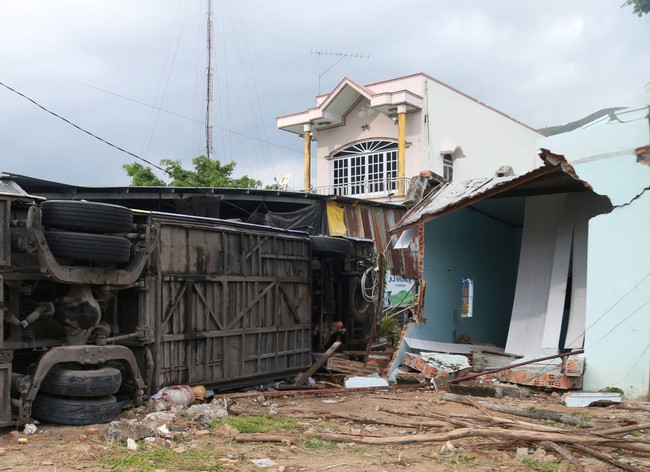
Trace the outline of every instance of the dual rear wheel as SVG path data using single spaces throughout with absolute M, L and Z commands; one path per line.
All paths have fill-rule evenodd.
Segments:
M 53 367 L 43 380 L 41 386 L 32 406 L 32 416 L 41 421 L 60 424 L 81 425 L 105 423 L 110 421 L 120 414 L 122 407 L 114 395 L 118 392 L 122 383 L 122 376 L 120 370 L 113 367 L 96 365 L 92 366 L 77 364 L 61 364 Z

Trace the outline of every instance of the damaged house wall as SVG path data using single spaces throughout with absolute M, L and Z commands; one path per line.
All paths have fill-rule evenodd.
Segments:
M 588 360 L 583 386 L 587 390 L 598 390 L 608 386 L 622 388 L 627 398 L 649 399 L 650 390 L 650 283 L 650 248 L 648 240 L 650 229 L 650 168 L 647 148 L 650 143 L 649 106 L 624 110 L 604 118 L 573 132 L 547 138 L 542 142 L 543 146 L 566 157 L 581 177 L 590 183 L 596 193 L 609 196 L 613 206 L 612 212 L 595 217 L 589 221 L 588 265 L 587 272 L 585 354 Z
M 622 388 L 627 399 L 648 399 L 650 388 L 650 254 L 647 235 L 650 228 L 650 141 L 649 110 L 647 106 L 640 109 L 620 111 L 573 132 L 542 140 L 540 156 L 545 166 L 515 178 L 476 179 L 446 184 L 411 209 L 392 231 L 396 233 L 420 224 L 425 229 L 425 270 L 422 276 L 427 284 L 424 311 L 426 323 L 417 327 L 409 326 L 400 353 L 415 349 L 434 350 L 440 352 L 468 352 L 463 346 L 435 343 L 437 339 L 453 340 L 447 321 L 429 314 L 448 309 L 448 304 L 456 295 L 448 289 L 440 292 L 434 285 L 441 279 L 431 264 L 431 255 L 454 246 L 442 238 L 434 239 L 427 232 L 454 226 L 451 217 L 473 208 L 499 218 L 508 213 L 507 200 L 517 197 L 526 199 L 526 211 L 521 214 L 523 230 L 516 286 L 506 348 L 507 352 L 537 358 L 566 349 L 584 349 L 586 369 L 566 371 L 566 380 L 550 379 L 557 374 L 564 375 L 558 366 L 524 367 L 511 378 L 524 384 L 595 390 L 611 387 Z M 477 259 L 490 257 L 491 248 L 481 248 L 480 239 L 471 246 L 466 239 L 465 254 L 445 254 L 468 272 L 471 266 L 464 255 L 475 254 Z M 467 231 L 489 234 L 489 225 L 467 225 Z M 457 233 L 449 232 L 448 238 L 458 237 Z M 397 355 L 393 368 L 402 361 Z M 480 296 L 475 292 L 475 307 Z
M 408 335 L 420 339 L 454 343 L 461 339 L 504 346 L 507 334 L 507 327 L 512 309 L 521 236 L 521 228 L 506 221 L 492 217 L 474 208 L 465 208 L 444 217 L 425 223 L 424 277 L 427 282 L 424 317 L 426 321 L 411 328 Z M 462 290 L 462 279 L 471 279 L 473 284 L 472 317 L 461 315 Z

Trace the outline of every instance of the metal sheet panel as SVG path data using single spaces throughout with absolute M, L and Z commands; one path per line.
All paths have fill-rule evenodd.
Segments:
M 410 249 L 392 249 L 394 241 L 389 245 L 391 238 L 389 231 L 404 215 L 406 211 L 400 208 L 389 208 L 358 204 L 356 205 L 345 205 L 345 219 L 348 232 L 348 236 L 365 238 L 374 240 L 376 252 L 380 252 L 387 248 L 386 255 L 393 273 L 412 278 L 417 278 L 417 240 L 412 244 Z
M 306 237 L 272 231 L 244 232 L 235 228 L 199 228 L 165 224 L 160 229 L 159 283 L 156 297 L 160 300 L 161 314 L 157 321 L 154 355 L 158 360 L 154 377 L 155 388 L 173 384 L 198 384 L 211 385 L 243 383 L 247 380 L 297 371 L 310 366 L 311 335 L 310 330 L 310 246 Z

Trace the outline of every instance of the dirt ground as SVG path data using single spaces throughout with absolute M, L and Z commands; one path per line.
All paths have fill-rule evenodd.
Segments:
M 286 393 L 258 394 L 229 400 L 229 420 L 204 428 L 179 411 L 169 426 L 174 439 L 157 438 L 154 442 L 138 441 L 138 451 L 130 451 L 124 441 L 107 441 L 108 425 L 78 427 L 37 424 L 38 432 L 25 437 L 21 428 L 0 430 L 0 470 L 24 471 L 115 470 L 144 471 L 202 470 L 273 471 L 334 471 L 375 472 L 401 470 L 418 471 L 561 471 L 576 470 L 595 471 L 618 470 L 613 466 L 569 448 L 579 464 L 572 464 L 555 451 L 540 447 L 539 442 L 515 438 L 499 439 L 489 434 L 452 440 L 444 452 L 445 441 L 429 441 L 420 443 L 377 445 L 363 444 L 363 437 L 420 437 L 427 434 L 452 433 L 460 428 L 439 419 L 446 418 L 453 422 L 466 421 L 478 428 L 504 428 L 503 419 L 523 421 L 544 427 L 560 428 L 569 433 L 589 435 L 588 429 L 487 411 L 475 403 L 480 400 L 516 405 L 533 410 L 543 408 L 571 414 L 591 424 L 592 428 L 609 428 L 650 423 L 650 411 L 616 407 L 571 409 L 564 406 L 558 397 L 540 393 L 526 394 L 519 398 L 475 399 L 473 406 L 442 400 L 442 393 L 422 390 L 403 389 L 399 390 L 353 392 L 342 390 L 336 393 L 291 395 Z M 239 442 L 235 438 L 243 423 L 228 423 L 233 418 L 252 420 L 263 417 L 267 435 L 287 434 L 285 442 Z M 613 447 L 591 447 L 627 465 L 630 470 L 650 470 L 650 454 Z M 331 432 L 358 436 L 359 442 L 337 442 L 326 439 Z M 147 405 L 124 413 L 123 418 L 141 418 L 152 409 Z M 627 435 L 650 447 L 650 429 Z M 258 459 L 272 460 L 270 467 L 263 468 L 251 462 Z M 26 444 L 20 444 L 18 438 L 26 438 Z

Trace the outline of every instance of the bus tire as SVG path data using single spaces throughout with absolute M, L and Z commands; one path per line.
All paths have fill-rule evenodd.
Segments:
M 131 210 L 122 206 L 95 202 L 59 200 L 50 200 L 42 203 L 40 207 L 42 214 L 42 224 L 47 227 L 94 232 L 123 233 L 131 230 L 133 219 L 133 214 Z
M 45 238 L 53 255 L 58 258 L 82 262 L 115 263 L 121 263 L 129 261 L 131 253 L 131 244 L 128 239 L 118 236 L 88 233 L 84 233 L 57 231 L 45 231 Z
M 45 377 L 42 382 L 40 387 L 40 391 L 51 394 L 75 397 L 97 397 L 111 395 L 117 393 L 122 383 L 122 376 L 120 371 L 114 367 L 98 366 L 72 365 L 69 364 L 64 366 L 54 366 Z
M 32 405 L 32 416 L 36 419 L 40 421 L 57 424 L 76 425 L 85 425 L 107 423 L 111 421 L 121 413 L 122 408 L 122 404 L 117 402 L 116 397 L 109 395 L 109 396 L 85 398 L 67 398 L 44 394 L 39 393 L 35 398 Z

